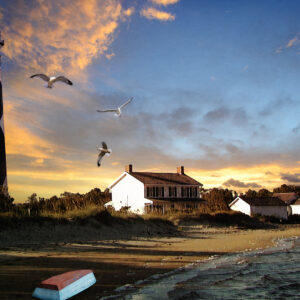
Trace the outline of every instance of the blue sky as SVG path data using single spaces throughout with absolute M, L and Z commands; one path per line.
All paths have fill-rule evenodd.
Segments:
M 9 192 L 20 202 L 35 191 L 41 196 L 59 194 L 67 190 L 73 192 L 85 192 L 96 186 L 105 189 L 124 169 L 124 165 L 132 163 L 135 170 L 173 172 L 177 165 L 185 165 L 187 173 L 204 184 L 205 188 L 222 186 L 237 190 L 266 187 L 270 189 L 283 183 L 296 184 L 300 182 L 299 136 L 300 132 L 299 101 L 300 90 L 298 82 L 300 47 L 299 1 L 195 1 L 191 0 L 99 1 L 20 1 L 0 1 L 0 23 L 6 43 L 2 60 Z M 40 72 L 55 75 L 64 74 L 74 82 L 73 88 L 58 83 L 53 90 L 45 89 L 40 79 L 29 79 L 29 75 Z M 117 107 L 129 97 L 135 97 L 119 119 L 107 114 L 98 114 L 95 109 Z M 114 152 L 110 157 L 105 158 L 100 168 L 96 167 L 97 148 L 104 139 Z

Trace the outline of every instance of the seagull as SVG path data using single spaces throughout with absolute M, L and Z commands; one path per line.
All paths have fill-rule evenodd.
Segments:
M 128 101 L 122 104 L 122 105 L 115 109 L 99 110 L 96 111 L 101 112 L 115 112 L 115 115 L 119 117 L 120 117 L 120 116 L 122 113 L 123 106 L 124 107 L 132 101 L 133 97 L 131 97 Z
M 103 157 L 107 154 L 109 156 L 112 152 L 112 150 L 110 149 L 108 149 L 107 144 L 104 142 L 102 142 L 102 148 L 97 148 L 100 152 L 98 156 L 97 164 L 99 168 L 100 164 L 101 166 L 101 161 Z
M 46 87 L 48 88 L 52 88 L 54 83 L 58 81 L 61 81 L 69 85 L 73 85 L 73 84 L 70 80 L 63 76 L 51 77 L 48 76 L 44 74 L 35 74 L 31 76 L 30 77 L 30 78 L 39 77 L 48 83 Z

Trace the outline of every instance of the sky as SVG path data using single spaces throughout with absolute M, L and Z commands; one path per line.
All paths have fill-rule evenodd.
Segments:
M 241 191 L 266 188 L 271 190 L 283 184 L 300 184 L 300 178 L 300 86 L 299 82 L 300 56 L 300 3 L 296 0 L 200 0 L 67 0 L 63 1 L 27 0 L 0 0 L 0 28 L 6 45 L 2 48 L 2 77 L 4 104 L 4 114 L 9 192 L 16 202 L 23 202 L 34 192 L 40 197 L 48 197 L 66 192 L 85 193 L 96 187 L 104 190 L 123 172 L 125 165 L 133 164 L 133 171 L 176 172 L 176 166 L 185 165 L 185 172 L 203 184 L 204 188 L 221 187 Z M 54 89 L 47 89 L 42 79 L 29 77 L 37 72 L 53 76 L 64 75 L 73 82 L 73 86 L 56 82 Z M 115 108 L 131 97 L 133 101 L 124 108 L 122 116 L 118 118 L 111 113 L 98 113 L 97 109 Z M 97 167 L 98 148 L 104 140 L 113 151 L 109 157 L 104 157 L 101 167 Z

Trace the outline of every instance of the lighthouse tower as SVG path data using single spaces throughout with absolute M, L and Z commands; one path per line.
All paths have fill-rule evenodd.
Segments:
M 6 158 L 5 144 L 4 125 L 3 107 L 2 86 L 1 62 L 1 55 L 0 57 L 0 192 L 6 194 L 8 193 L 7 182 Z M 0 49 L 4 46 L 4 42 L 1 37 L 1 31 L 0 33 Z

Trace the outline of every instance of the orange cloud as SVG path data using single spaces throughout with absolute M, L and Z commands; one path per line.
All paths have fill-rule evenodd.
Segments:
M 297 34 L 294 38 L 290 39 L 285 45 L 282 45 L 276 49 L 275 53 L 278 54 L 282 52 L 283 52 L 284 48 L 288 49 L 289 48 L 293 47 L 298 44 L 299 44 L 300 40 L 299 39 L 299 34 Z
M 300 173 L 300 168 L 296 164 L 294 168 L 282 166 L 275 164 L 269 164 L 267 165 L 260 165 L 252 167 L 242 167 L 238 168 L 234 167 L 218 169 L 213 171 L 212 170 L 192 169 L 186 169 L 186 173 L 196 179 L 203 184 L 205 188 L 221 187 L 223 183 L 233 178 L 238 181 L 255 184 L 254 183 L 262 186 L 261 188 L 266 188 L 272 191 L 274 187 L 277 187 L 286 182 L 283 181 L 280 174 L 285 172 Z M 230 189 L 236 190 L 239 192 L 243 192 L 249 189 L 249 187 L 241 188 L 243 187 L 238 188 L 230 187 Z M 256 188 L 254 189 L 259 190 L 260 188 Z M 224 185 L 223 188 L 227 188 Z
M 129 9 L 123 11 L 123 15 L 126 17 L 129 17 L 134 14 L 135 10 L 132 6 L 131 8 L 127 8 Z
M 113 58 L 115 55 L 115 53 L 109 53 L 111 54 L 106 54 L 106 58 L 109 60 Z
M 156 19 L 162 21 L 171 21 L 175 20 L 175 15 L 174 15 L 170 13 L 158 10 L 154 8 L 148 7 L 149 8 L 145 8 L 141 11 L 141 15 L 151 20 L 152 19 Z
M 168 6 L 166 5 L 174 4 L 180 1 L 181 0 L 151 0 L 152 3 L 159 5 Z
M 51 157 L 53 153 L 56 146 L 50 143 L 45 140 L 34 134 L 29 130 L 25 127 L 23 127 L 15 122 L 10 118 L 5 120 L 5 128 L 6 150 L 7 154 L 14 154 L 27 156 L 32 157 L 39 159 L 43 159 Z
M 13 8 L 15 14 L 6 13 L 11 18 L 6 20 L 4 30 L 6 37 L 6 45 L 3 49 L 4 53 L 20 65 L 27 69 L 43 70 L 48 73 L 59 72 L 63 70 L 69 72 L 81 70 L 85 68 L 97 57 L 105 54 L 114 39 L 114 34 L 120 22 L 131 16 L 134 12 L 133 8 L 123 10 L 120 0 L 106 0 L 98 1 L 94 0 L 88 1 L 75 0 L 71 2 L 59 1 L 49 1 L 39 0 L 34 6 L 30 6 L 24 3 L 17 8 Z M 19 14 L 22 14 L 22 18 L 19 18 Z
M 289 40 L 287 44 L 286 43 L 286 48 L 289 48 L 293 46 L 298 43 L 299 43 L 299 39 L 298 36 L 295 36 L 293 39 Z

